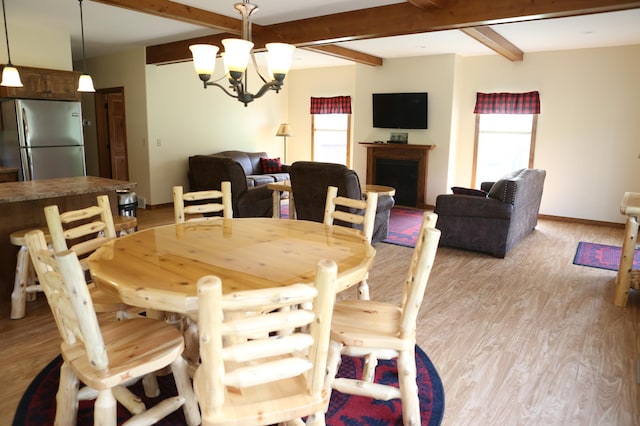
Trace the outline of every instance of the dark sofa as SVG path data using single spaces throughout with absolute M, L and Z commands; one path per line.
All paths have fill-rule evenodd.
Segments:
M 298 219 L 323 222 L 327 190 L 330 185 L 338 188 L 338 195 L 354 199 L 362 199 L 362 194 L 360 182 L 357 173 L 343 165 L 331 163 L 319 162 L 299 161 L 292 164 L 289 169 L 293 194 L 295 202 L 296 214 Z M 394 204 L 393 197 L 386 195 L 378 198 L 372 241 L 374 243 L 386 239 L 388 235 L 388 226 L 390 211 Z M 355 225 L 337 221 L 336 224 L 353 227 Z
M 521 169 L 504 176 L 496 182 L 485 182 L 481 184 L 481 190 L 454 188 L 454 194 L 441 194 L 436 199 L 435 211 L 438 215 L 437 228 L 441 230 L 440 245 L 487 253 L 503 259 L 510 250 L 536 227 L 546 172 L 540 169 Z
M 214 189 L 221 189 L 221 181 L 231 181 L 233 215 L 235 217 L 272 217 L 272 191 L 265 185 L 254 186 L 254 181 L 248 179 L 241 164 L 230 157 L 221 156 L 215 155 L 198 155 L 189 157 L 189 168 L 188 175 L 190 191 L 198 191 Z
M 255 187 L 274 182 L 289 180 L 288 165 L 282 165 L 282 172 L 270 172 L 263 170 L 261 158 L 270 158 L 266 152 L 248 152 L 232 150 L 215 153 L 213 155 L 221 157 L 230 158 L 238 163 L 244 171 L 248 187 Z

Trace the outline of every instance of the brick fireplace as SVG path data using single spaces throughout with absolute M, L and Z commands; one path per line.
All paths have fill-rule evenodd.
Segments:
M 367 149 L 367 168 L 366 183 L 390 186 L 396 188 L 396 204 L 404 206 L 423 208 L 427 208 L 426 195 L 428 164 L 428 152 L 436 146 L 434 145 L 386 144 L 362 143 Z

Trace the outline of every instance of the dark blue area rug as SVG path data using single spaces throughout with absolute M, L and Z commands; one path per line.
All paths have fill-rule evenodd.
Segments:
M 573 262 L 573 264 L 615 271 L 617 271 L 620 263 L 622 248 L 618 246 L 614 246 L 587 242 L 579 242 Z M 633 269 L 640 269 L 640 250 L 636 249 L 634 256 Z
M 400 400 L 379 401 L 364 397 L 347 395 L 334 391 L 326 417 L 326 424 L 338 426 L 377 426 L 402 425 L 402 414 Z M 13 426 L 38 426 L 54 424 L 56 396 L 62 359 L 58 356 L 40 372 L 30 385 L 21 400 L 14 418 Z M 444 411 L 444 389 L 438 373 L 428 357 L 420 348 L 416 346 L 417 379 L 419 391 L 422 426 L 436 426 L 441 424 Z M 398 381 L 395 361 L 380 361 L 376 371 L 376 382 L 397 385 Z M 339 377 L 360 377 L 362 370 L 362 360 L 344 356 L 338 373 Z M 93 425 L 93 401 L 81 401 L 78 412 L 78 425 Z M 160 401 L 170 395 L 177 395 L 172 375 L 158 377 L 161 392 Z M 160 425 L 185 425 L 181 409 L 156 424 Z M 136 395 L 142 395 L 147 408 L 159 402 L 145 397 L 141 384 L 136 384 L 130 388 Z M 123 423 L 129 416 L 128 412 L 118 404 L 118 424 Z

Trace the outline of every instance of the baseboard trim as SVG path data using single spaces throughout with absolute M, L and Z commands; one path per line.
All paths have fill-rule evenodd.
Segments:
M 566 217 L 549 215 L 539 214 L 538 217 L 545 220 L 558 221 L 570 223 L 574 223 L 590 225 L 611 227 L 616 228 L 624 229 L 625 225 L 624 223 L 619 223 L 603 221 Z
M 166 208 L 171 207 L 173 207 L 173 203 L 164 203 L 162 204 L 155 204 L 157 205 L 146 204 L 146 206 L 145 208 L 150 210 Z

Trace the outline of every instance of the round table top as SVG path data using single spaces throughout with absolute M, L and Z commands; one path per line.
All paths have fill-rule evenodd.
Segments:
M 197 312 L 196 281 L 204 275 L 217 275 L 222 281 L 224 294 L 235 291 L 270 287 L 301 282 L 311 283 L 314 279 L 317 262 L 322 259 L 334 260 L 338 266 L 338 289 L 343 290 L 365 278 L 375 254 L 375 249 L 353 229 L 337 226 L 327 226 L 317 222 L 283 220 L 264 218 L 235 218 L 173 224 L 144 230 L 110 241 L 89 257 L 88 261 L 93 280 L 99 288 L 118 294 L 125 303 L 140 307 L 188 314 Z
M 387 195 L 390 196 L 394 196 L 396 191 L 395 188 L 389 186 L 372 184 L 366 184 L 364 187 L 364 191 L 362 192 L 377 192 L 379 196 Z

